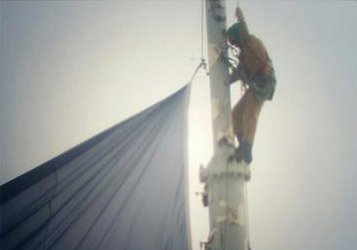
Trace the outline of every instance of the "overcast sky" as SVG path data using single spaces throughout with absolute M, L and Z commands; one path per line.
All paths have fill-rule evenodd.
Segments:
M 62 1 L 1 1 L 1 80 L 0 99 L 1 103 L 0 132 L 1 183 L 7 182 L 109 127 L 125 119 L 176 91 L 188 81 L 200 58 L 200 1 L 88 1 L 84 2 Z M 263 40 L 275 65 L 278 82 L 274 101 L 265 103 L 260 119 L 254 148 L 252 168 L 253 174 L 249 187 L 249 202 L 251 241 L 254 250 L 354 250 L 357 246 L 357 115 L 357 60 L 357 1 L 252 1 L 240 1 L 251 32 Z M 195 192 L 201 189 L 198 179 L 198 164 L 208 162 L 212 152 L 211 145 L 209 85 L 207 76 L 200 71 L 192 88 L 189 112 L 189 149 L 191 226 L 193 249 L 198 249 L 200 241 L 208 236 L 207 209 L 203 209 Z M 228 24 L 233 24 L 236 1 L 227 1 Z M 233 85 L 231 95 L 233 104 L 239 96 L 239 88 Z

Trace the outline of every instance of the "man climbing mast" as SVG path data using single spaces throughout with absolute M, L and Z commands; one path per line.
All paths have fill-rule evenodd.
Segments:
M 234 107 L 232 113 L 233 130 L 238 140 L 239 145 L 234 154 L 230 160 L 244 161 L 249 164 L 252 160 L 252 148 L 257 127 L 258 118 L 265 100 L 272 100 L 275 88 L 276 82 L 275 74 L 273 66 L 265 47 L 261 41 L 253 35 L 249 34 L 247 26 L 241 9 L 237 7 L 236 12 L 237 22 L 230 27 L 227 32 L 227 39 L 230 46 L 239 48 L 240 52 L 238 56 L 239 62 L 238 66 L 233 69 L 225 84 L 231 84 L 241 79 L 245 91 L 244 95 Z

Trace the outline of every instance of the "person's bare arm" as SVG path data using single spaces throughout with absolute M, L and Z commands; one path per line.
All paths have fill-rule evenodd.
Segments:
M 235 12 L 237 19 L 238 24 L 239 22 L 239 35 L 241 44 L 245 44 L 245 43 L 248 39 L 249 35 L 249 31 L 247 25 L 245 21 L 245 18 L 242 11 L 238 6 L 236 9 L 236 14 Z
M 240 22 L 242 20 L 244 20 L 244 16 L 242 10 L 238 7 L 237 6 L 235 14 L 237 18 L 237 21 Z
M 229 85 L 234 83 L 240 80 L 245 84 L 248 83 L 249 79 L 248 75 L 247 74 L 242 65 L 237 65 L 239 66 L 235 69 L 233 71 L 229 76 L 227 80 L 223 83 L 226 85 Z

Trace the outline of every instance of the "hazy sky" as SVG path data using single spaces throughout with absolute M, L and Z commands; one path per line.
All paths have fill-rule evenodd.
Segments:
M 147 0 L 143 1 L 84 2 L 60 1 L 31 1 L 1 2 L 1 45 L 0 134 L 1 184 L 33 168 L 174 92 L 188 81 L 200 58 L 200 1 Z M 357 115 L 357 60 L 357 5 L 355 1 L 240 1 L 251 32 L 261 38 L 268 49 L 276 69 L 278 82 L 275 98 L 263 107 L 255 143 L 252 167 L 253 175 L 249 187 L 250 233 L 254 250 L 354 250 L 357 246 Z M 200 71 L 192 88 L 189 121 L 190 206 L 193 249 L 199 249 L 199 240 L 206 239 L 208 232 L 207 209 L 203 209 L 195 192 L 201 189 L 198 179 L 198 164 L 208 162 L 212 153 L 211 144 L 209 89 L 208 78 Z M 228 24 L 233 24 L 236 1 L 227 1 Z M 234 103 L 239 96 L 238 87 L 233 85 L 231 95 Z

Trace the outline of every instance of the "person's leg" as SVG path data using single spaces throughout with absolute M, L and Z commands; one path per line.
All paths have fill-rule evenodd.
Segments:
M 243 111 L 242 124 L 243 128 L 242 135 L 243 142 L 244 141 L 248 143 L 253 145 L 255 137 L 258 121 L 259 115 L 263 105 L 263 101 L 261 101 L 250 91 L 248 91 L 247 94 L 246 103 L 244 107 L 245 107 Z
M 237 104 L 235 106 L 232 111 L 232 117 L 233 131 L 236 137 L 237 137 L 238 143 L 241 143 L 242 141 L 242 123 L 243 113 L 245 102 L 247 98 L 247 93 L 245 93 L 241 98 Z
M 249 164 L 252 160 L 252 148 L 254 141 L 259 116 L 261 109 L 264 103 L 258 99 L 251 91 L 248 91 L 246 95 L 246 99 L 242 115 L 242 130 L 241 128 L 242 136 L 242 142 L 237 152 L 237 156 L 238 160 L 244 160 Z

